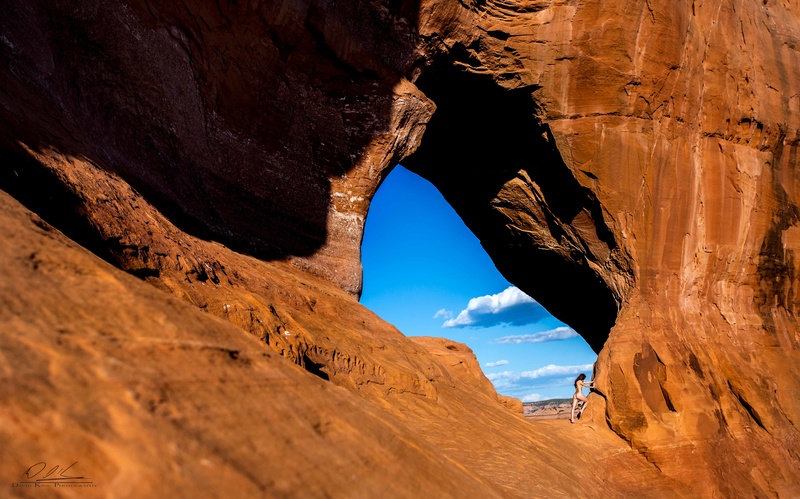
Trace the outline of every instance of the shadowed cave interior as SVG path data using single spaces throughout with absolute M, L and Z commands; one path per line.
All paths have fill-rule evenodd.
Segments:
M 540 303 L 554 316 L 576 330 L 597 353 L 602 349 L 619 311 L 620 300 L 599 275 L 587 264 L 585 250 L 571 246 L 565 251 L 558 252 L 539 245 L 526 228 L 520 228 L 504 214 L 504 200 L 497 195 L 510 180 L 527 176 L 538 188 L 546 205 L 546 231 L 558 242 L 564 241 L 564 226 L 571 223 L 581 211 L 591 213 L 597 236 L 611 251 L 617 247 L 613 234 L 603 221 L 602 208 L 593 193 L 578 182 L 563 161 L 548 127 L 539 121 L 534 86 L 506 90 L 486 75 L 478 74 L 446 62 L 432 68 L 420 77 L 416 84 L 437 106 L 417 151 L 402 162 L 405 167 L 432 182 L 477 237 L 504 277 Z
M 556 240 L 563 234 L 562 224 L 569 224 L 582 209 L 593 213 L 598 237 L 612 248 L 616 246 L 612 233 L 602 222 L 601 208 L 592 192 L 579 184 L 561 158 L 547 127 L 538 121 L 534 87 L 506 90 L 487 76 L 472 73 L 448 63 L 435 66 L 422 75 L 416 85 L 438 105 L 417 151 L 402 162 L 404 166 L 433 184 L 476 236 L 502 275 L 545 307 L 551 314 L 577 331 L 597 353 L 602 348 L 618 312 L 618 299 L 602 279 L 586 264 L 584 256 L 573 247 L 569 258 L 539 246 L 503 214 L 503 201 L 496 197 L 506 183 L 524 173 L 538 186 L 548 207 L 547 229 Z M 44 219 L 105 260 L 120 266 L 115 255 L 122 249 L 113 247 L 114 241 L 100 240 L 79 211 L 80 204 L 52 173 L 13 144 L 6 143 L 3 148 L 4 163 L 12 168 L 3 169 L 0 187 L 16 197 Z M 125 269 L 136 275 L 136 269 Z

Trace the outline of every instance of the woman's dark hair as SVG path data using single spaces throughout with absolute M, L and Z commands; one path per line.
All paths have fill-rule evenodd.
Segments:
M 577 389 L 577 383 L 579 380 L 581 381 L 585 379 L 586 379 L 586 375 L 583 373 L 582 373 L 578 375 L 574 383 Z

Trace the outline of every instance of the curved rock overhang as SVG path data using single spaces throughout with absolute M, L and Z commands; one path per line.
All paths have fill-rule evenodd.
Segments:
M 376 146 L 376 137 L 396 131 L 397 96 L 404 93 L 404 78 L 416 58 L 416 1 L 391 2 L 386 10 L 354 3 L 330 9 L 316 0 L 237 4 L 131 1 L 10 2 L 0 23 L 0 55 L 6 64 L 0 71 L 0 135 L 7 140 L 2 149 L 13 150 L 21 137 L 34 151 L 53 147 L 89 159 L 96 165 L 125 179 L 183 230 L 265 260 L 291 259 L 356 295 L 361 288 L 357 249 L 369 189 L 352 184 L 370 184 L 373 171 L 381 171 L 394 153 L 403 154 L 402 140 Z M 424 111 L 427 104 L 409 95 L 408 109 Z M 405 134 L 411 136 L 418 119 L 412 119 Z
M 507 90 L 489 75 L 470 71 L 443 57 L 440 62 L 427 69 L 415 84 L 437 107 L 416 152 L 402 161 L 404 166 L 432 182 L 475 234 L 502 274 L 511 282 L 536 299 L 555 316 L 575 329 L 598 353 L 604 344 L 625 298 L 625 293 L 634 280 L 631 260 L 606 221 L 608 216 L 592 190 L 581 185 L 562 159 L 549 128 L 539 117 L 535 85 Z

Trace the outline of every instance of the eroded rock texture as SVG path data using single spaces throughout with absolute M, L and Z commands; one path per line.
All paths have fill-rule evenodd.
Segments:
M 798 460 L 797 404 L 798 313 L 796 247 L 798 168 L 795 153 L 800 125 L 797 36 L 798 4 L 771 2 L 642 2 L 548 5 L 547 9 L 491 1 L 476 11 L 477 36 L 466 41 L 468 73 L 489 73 L 505 88 L 538 87 L 532 94 L 542 123 L 551 133 L 560 156 L 574 179 L 594 195 L 602 210 L 583 210 L 573 220 L 557 215 L 585 245 L 579 253 L 615 294 L 623 297 L 623 306 L 598 363 L 599 386 L 607 401 L 607 418 L 612 428 L 669 475 L 702 476 L 709 492 L 717 487 L 726 494 L 793 493 L 797 475 L 790 465 Z M 530 167 L 500 189 L 493 202 L 522 198 L 509 192 L 520 184 L 545 187 L 529 171 L 548 167 L 546 162 L 529 155 Z M 513 221 L 541 209 L 518 207 L 508 219 Z M 598 236 L 586 235 L 585 220 L 592 220 Z M 568 302 L 575 312 L 583 310 L 580 302 Z M 729 473 L 734 468 L 742 471 L 737 479 Z M 538 224 L 521 225 L 520 233 Z
M 152 492 L 176 492 L 155 484 L 149 456 L 169 453 L 182 483 L 191 483 L 207 463 L 219 462 L 227 476 L 244 478 L 243 494 L 373 495 L 383 484 L 397 495 L 613 495 L 797 495 L 800 440 L 798 288 L 800 99 L 800 6 L 797 2 L 651 1 L 362 1 L 341 5 L 323 1 L 248 2 L 6 1 L 0 21 L 0 187 L 47 221 L 43 222 L 4 196 L 3 309 L 3 352 L 4 390 L 4 468 L 19 468 L 29 457 L 18 434 L 39 413 L 64 430 L 65 442 L 92 448 L 93 463 L 117 459 L 101 472 L 108 484 L 143 480 Z M 360 285 L 359 247 L 369 201 L 393 165 L 400 161 L 435 184 L 479 238 L 503 274 L 583 335 L 600 354 L 590 421 L 577 428 L 529 423 L 513 412 L 515 404 L 498 397 L 467 350 L 444 340 L 407 338 L 357 304 Z M 313 488 L 299 491 L 300 473 L 278 482 L 241 462 L 303 455 L 315 446 L 303 479 Z M 161 289 L 161 293 L 84 254 L 50 225 L 107 261 Z M 63 441 L 40 435 L 35 450 L 52 453 Z M 56 396 L 60 372 L 70 372 L 69 397 Z M 203 397 L 180 376 L 203 373 Z M 424 469 L 419 487 L 396 469 Z M 210 422 L 203 412 L 219 404 L 233 404 Z M 230 481 L 220 478 L 196 490 L 219 492 Z M 278 422 L 299 412 L 308 417 L 295 427 Z M 224 443 L 235 424 L 242 446 Z M 292 380 L 274 391 L 271 373 Z M 341 469 L 356 469 L 352 491 Z M 74 405 L 83 398 L 93 413 Z

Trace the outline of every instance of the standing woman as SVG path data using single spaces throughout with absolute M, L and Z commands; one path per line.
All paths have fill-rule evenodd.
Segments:
M 575 424 L 574 418 L 574 414 L 579 400 L 580 401 L 584 402 L 578 416 L 580 418 L 589 400 L 583 395 L 582 391 L 583 387 L 593 388 L 595 382 L 585 382 L 586 376 L 584 373 L 579 374 L 574 383 L 576 390 L 575 394 L 573 396 L 573 402 L 570 422 Z

